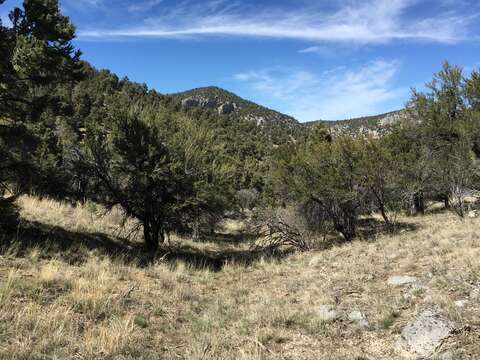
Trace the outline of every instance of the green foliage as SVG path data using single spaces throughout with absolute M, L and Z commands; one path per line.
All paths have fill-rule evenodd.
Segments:
M 379 212 L 388 226 L 392 227 L 397 213 L 403 208 L 410 212 L 425 212 L 425 200 L 441 200 L 461 217 L 465 215 L 466 199 L 478 186 L 478 165 L 475 156 L 478 151 L 479 128 L 478 103 L 479 76 L 475 71 L 470 79 L 464 79 L 461 69 L 445 63 L 442 69 L 427 86 L 428 93 L 412 92 L 412 98 L 407 107 L 407 118 L 392 128 L 388 134 L 379 139 L 345 136 L 337 136 L 333 141 L 319 123 L 311 127 L 310 134 L 295 144 L 287 144 L 279 149 L 272 162 L 271 183 L 272 193 L 278 200 L 276 204 L 303 203 L 304 215 L 311 218 L 313 213 L 318 224 L 328 223 L 348 241 L 355 236 L 359 216 L 373 212 Z M 377 121 L 376 117 L 365 120 Z M 327 225 L 318 228 L 328 229 Z
M 157 249 L 159 240 L 163 240 L 166 233 L 175 228 L 177 220 L 175 216 L 179 206 L 177 202 L 178 198 L 183 192 L 188 191 L 182 181 L 179 164 L 175 163 L 168 149 L 164 144 L 156 128 L 146 124 L 137 118 L 118 112 L 109 127 L 102 128 L 93 123 L 87 134 L 87 144 L 90 166 L 101 192 L 99 199 L 109 207 L 120 205 L 128 215 L 140 220 L 143 226 L 146 245 L 153 250 Z
M 463 217 L 466 209 L 465 199 L 478 187 L 478 160 L 480 153 L 480 73 L 475 71 L 465 79 L 461 69 L 446 63 L 429 84 L 425 93 L 414 91 L 405 111 L 386 114 L 394 118 L 401 116 L 403 120 L 385 132 L 378 125 L 385 115 L 346 122 L 301 126 L 294 119 L 240 98 L 219 88 L 212 87 L 166 96 L 104 70 L 97 70 L 80 60 L 80 54 L 72 45 L 76 30 L 66 16 L 62 15 L 57 0 L 28 0 L 10 13 L 11 27 L 0 23 L 0 196 L 1 225 L 15 224 L 16 211 L 2 195 L 6 190 L 29 191 L 73 201 L 95 202 L 108 208 L 118 205 L 142 224 L 146 244 L 153 251 L 170 232 L 180 232 L 198 238 L 205 232 L 212 232 L 219 221 L 241 209 L 251 209 L 259 204 L 278 206 L 297 205 L 319 230 L 333 229 L 348 240 L 356 236 L 360 216 L 379 211 L 387 225 L 394 226 L 395 214 L 402 210 L 424 212 L 426 200 L 441 200 Z M 219 114 L 214 105 L 206 109 L 183 107 L 181 101 L 192 96 L 237 104 L 230 114 Z M 371 129 L 378 139 L 336 134 L 332 127 L 346 127 L 346 134 Z
M 332 133 L 352 136 L 365 135 L 369 133 L 376 133 L 382 135 L 386 135 L 395 121 L 404 118 L 404 110 L 400 110 L 372 116 L 362 117 L 344 120 L 338 120 L 334 121 L 322 120 L 305 123 L 308 128 L 316 125 L 322 125 L 328 129 Z M 392 123 L 383 123 L 383 120 L 391 118 L 393 119 Z
M 408 109 L 411 114 L 420 120 L 419 124 L 414 127 L 415 135 L 413 141 L 416 152 L 417 164 L 422 164 L 423 174 L 419 182 L 419 191 L 428 197 L 444 201 L 447 207 L 453 206 L 459 215 L 463 217 L 464 213 L 464 197 L 473 190 L 477 181 L 476 177 L 474 153 L 475 147 L 475 133 L 479 127 L 474 115 L 476 108 L 470 104 L 475 104 L 475 95 L 466 96 L 473 93 L 471 84 L 475 77 L 475 72 L 471 80 L 465 81 L 461 68 L 445 63 L 442 69 L 427 86 L 429 90 L 427 93 L 419 93 L 414 90 Z
M 379 212 L 388 226 L 393 227 L 396 214 L 401 210 L 403 202 L 401 188 L 402 190 L 402 183 L 398 182 L 400 169 L 396 166 L 398 162 L 396 157 L 396 153 L 389 148 L 383 140 L 369 139 L 360 139 L 361 153 L 361 158 L 359 166 L 359 174 L 362 179 L 362 186 L 369 195 L 371 203 L 371 210 L 374 212 Z
M 3 155 L 0 159 L 0 182 L 4 187 L 8 183 L 15 182 L 31 190 L 39 184 L 48 182 L 43 175 L 51 174 L 57 160 L 54 136 L 54 118 L 62 113 L 62 109 L 58 106 L 60 102 L 54 91 L 56 87 L 80 76 L 77 66 L 80 53 L 74 51 L 71 41 L 74 37 L 74 27 L 69 22 L 68 18 L 60 14 L 58 2 L 51 0 L 30 0 L 24 2 L 22 9 L 16 8 L 9 14 L 13 27 L 7 27 L 0 24 L 0 149 Z
M 324 136 L 310 138 L 304 143 L 297 145 L 291 145 L 281 150 L 276 157 L 272 176 L 277 194 L 289 200 L 314 203 L 318 207 L 317 218 L 318 223 L 331 222 L 333 226 L 347 241 L 355 237 L 358 218 L 364 211 L 366 194 L 359 171 L 362 158 L 360 143 L 348 137 L 342 137 L 333 142 L 327 141 Z
M 2 196 L 0 199 L 0 240 L 10 240 L 2 238 L 7 234 L 10 234 L 16 227 L 18 223 L 18 210 L 16 206 L 13 201 L 15 199 L 6 199 Z

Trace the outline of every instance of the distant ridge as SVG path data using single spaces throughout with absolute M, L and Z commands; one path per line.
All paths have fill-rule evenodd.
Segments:
M 392 125 L 402 121 L 406 118 L 406 113 L 404 109 L 377 115 L 334 121 L 323 120 L 301 123 L 293 117 L 289 116 L 247 100 L 227 90 L 214 86 L 203 87 L 167 95 L 180 103 L 183 108 L 198 108 L 215 112 L 219 115 L 238 120 L 251 122 L 262 128 L 272 128 L 283 129 L 296 132 L 308 132 L 308 129 L 315 124 L 322 124 L 327 127 L 334 137 L 342 134 L 354 136 L 364 135 L 378 137 L 384 135 Z
M 399 123 L 405 120 L 407 116 L 406 111 L 403 109 L 378 115 L 341 120 L 333 121 L 322 120 L 304 123 L 305 126 L 309 127 L 315 124 L 322 124 L 328 128 L 333 135 L 340 135 L 340 134 L 356 136 L 361 135 L 367 135 L 376 137 L 384 135 L 392 125 Z

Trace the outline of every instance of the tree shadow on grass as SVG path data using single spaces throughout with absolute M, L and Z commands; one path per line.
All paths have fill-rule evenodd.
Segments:
M 236 264 L 249 265 L 262 258 L 267 257 L 277 259 L 283 258 L 292 252 L 291 250 L 281 250 L 270 252 L 259 250 L 247 250 L 231 248 L 224 250 L 202 250 L 189 245 L 163 246 L 154 254 L 146 251 L 141 242 L 133 243 L 121 238 L 114 238 L 102 233 L 74 232 L 57 226 L 52 226 L 37 222 L 22 220 L 16 230 L 9 233 L 3 233 L 0 237 L 0 254 L 7 252 L 12 253 L 19 257 L 24 256 L 33 249 L 38 248 L 44 257 L 58 257 L 71 264 L 81 264 L 87 261 L 92 252 L 101 256 L 105 256 L 121 263 L 144 267 L 156 262 L 161 261 L 175 266 L 178 260 L 184 261 L 187 265 L 197 269 L 209 269 L 213 271 L 219 271 L 227 264 Z
M 293 253 L 294 249 L 277 249 L 274 251 L 258 249 L 251 249 L 247 250 L 233 249 L 215 251 L 205 250 L 201 250 L 187 245 L 183 245 L 174 248 L 162 249 L 156 257 L 173 264 L 180 260 L 197 269 L 208 269 L 214 271 L 219 271 L 223 269 L 225 265 L 234 264 L 248 266 L 263 258 L 279 260 Z
M 257 234 L 253 234 L 244 232 L 241 232 L 232 234 L 226 233 L 216 233 L 208 234 L 202 237 L 198 242 L 202 243 L 207 242 L 213 242 L 226 245 L 238 245 L 247 242 L 252 242 L 257 238 Z
M 401 222 L 397 222 L 393 225 L 389 226 L 383 221 L 375 218 L 370 217 L 368 218 L 364 218 L 359 220 L 357 232 L 359 239 L 367 241 L 371 241 L 375 240 L 380 235 L 394 235 L 406 232 L 410 232 L 414 231 L 418 229 L 418 225 L 411 223 Z

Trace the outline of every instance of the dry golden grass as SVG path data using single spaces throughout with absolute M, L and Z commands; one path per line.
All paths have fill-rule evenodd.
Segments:
M 85 206 L 77 206 L 49 199 L 42 199 L 32 196 L 20 196 L 17 203 L 20 207 L 22 217 L 31 221 L 37 221 L 46 225 L 61 227 L 73 232 L 103 233 L 113 235 L 124 233 L 133 226 L 131 221 L 124 224 L 124 218 L 121 209 L 115 208 L 109 213 L 97 205 L 92 204 Z
M 180 260 L 173 263 L 160 260 L 144 268 L 87 249 L 87 260 L 77 263 L 69 263 L 59 256 L 48 256 L 42 247 L 33 247 L 20 257 L 13 251 L 0 256 L 0 359 L 402 359 L 404 355 L 396 350 L 395 344 L 403 326 L 422 310 L 436 309 L 454 322 L 458 331 L 443 347 L 451 349 L 459 359 L 478 359 L 480 352 L 480 303 L 469 296 L 480 284 L 480 219 L 459 220 L 453 215 L 445 213 L 403 220 L 418 228 L 395 235 L 383 235 L 372 241 L 356 241 L 323 251 L 293 255 L 282 260 L 261 259 L 248 266 L 230 263 L 219 271 L 195 268 Z M 24 196 L 20 201 L 23 216 L 27 219 L 62 227 L 75 231 L 114 233 L 115 221 L 106 217 L 98 219 L 85 209 Z M 422 287 L 391 287 L 386 280 L 393 275 L 409 275 L 417 277 Z M 335 306 L 341 318 L 334 321 L 322 321 L 318 314 L 319 307 L 326 304 Z M 370 324 L 364 329 L 346 318 L 352 309 L 364 312 Z M 455 301 L 469 300 L 464 308 L 456 306 Z M 214 243 L 201 244 L 202 250 L 215 247 Z M 239 230 L 234 224 L 227 224 L 230 229 Z

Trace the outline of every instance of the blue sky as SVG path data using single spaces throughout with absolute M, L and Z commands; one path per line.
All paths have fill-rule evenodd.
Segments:
M 321 119 L 333 120 L 375 114 L 401 108 L 409 96 L 410 86 L 421 88 L 440 67 L 444 60 L 463 66 L 467 73 L 480 65 L 480 2 L 475 0 L 190 0 L 60 0 L 63 10 L 77 26 L 78 37 L 74 43 L 83 51 L 83 58 L 99 68 L 107 68 L 118 74 L 143 83 L 165 94 L 210 85 L 220 86 L 241 96 L 293 116 L 302 121 Z M 5 18 L 7 11 L 19 0 L 8 0 L 1 6 L 0 17 Z

